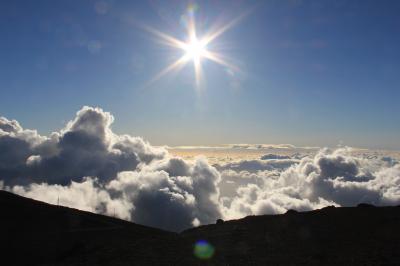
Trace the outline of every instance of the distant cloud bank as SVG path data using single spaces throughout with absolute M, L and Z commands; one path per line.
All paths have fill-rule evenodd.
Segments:
M 400 166 L 397 157 L 373 153 L 369 151 L 355 155 L 350 148 L 326 149 L 306 148 L 316 152 L 297 153 L 298 149 L 292 155 L 268 153 L 257 159 L 238 160 L 229 162 L 221 161 L 212 165 L 203 157 L 198 157 L 194 160 L 186 160 L 171 154 L 166 148 L 152 146 L 141 138 L 128 135 L 117 135 L 110 129 L 115 117 L 99 108 L 83 107 L 63 129 L 48 136 L 40 136 L 36 130 L 25 129 L 16 121 L 0 117 L 0 188 L 22 195 L 55 204 L 59 200 L 62 205 L 118 217 L 151 226 L 178 231 L 194 225 L 213 223 L 219 218 L 238 218 L 246 215 L 283 213 L 289 209 L 310 210 L 330 205 L 351 206 L 364 202 L 379 205 L 400 205 Z M 296 150 L 293 145 L 238 144 L 230 145 L 228 149 L 273 149 Z

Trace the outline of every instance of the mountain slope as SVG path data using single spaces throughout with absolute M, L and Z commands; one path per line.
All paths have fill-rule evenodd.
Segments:
M 177 242 L 178 234 L 164 231 L 105 216 L 59 206 L 52 205 L 21 197 L 4 191 L 0 191 L 0 226 L 2 233 L 0 249 L 4 255 L 0 258 L 14 264 L 47 264 L 51 265 L 55 264 L 112 265 L 132 265 L 126 262 L 134 262 L 139 265 L 156 264 L 162 261 L 176 263 L 176 258 L 172 255 L 175 251 L 173 243 Z
M 338 208 L 330 207 L 315 211 L 299 213 L 291 211 L 283 215 L 250 216 L 239 220 L 226 222 L 219 225 L 210 225 L 188 230 L 182 233 L 183 238 L 194 240 L 200 238 L 206 239 L 215 245 L 215 249 L 219 251 L 215 254 L 214 262 L 223 265 L 400 265 L 400 207 L 373 207 L 361 206 L 350 208 Z
M 282 215 L 250 216 L 242 219 L 223 222 L 216 224 L 202 226 L 186 230 L 179 234 L 139 225 L 114 218 L 48 204 L 25 198 L 0 190 L 1 261 L 8 265 L 12 264 L 35 265 L 400 265 L 400 207 L 374 207 L 367 205 L 350 208 L 337 208 L 331 207 L 309 212 L 299 212 L 291 211 Z M 193 246 L 199 239 L 206 240 L 214 246 L 216 254 L 209 260 L 201 261 L 193 256 Z

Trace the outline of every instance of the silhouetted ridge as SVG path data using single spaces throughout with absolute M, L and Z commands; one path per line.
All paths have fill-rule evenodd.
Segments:
M 227 221 L 218 220 L 216 224 L 205 225 L 189 229 L 177 234 L 124 221 L 114 218 L 59 206 L 52 205 L 21 197 L 4 191 L 0 191 L 0 223 L 2 230 L 1 248 L 2 252 L 2 264 L 9 265 L 186 265 L 400 265 L 400 256 L 398 250 L 400 246 L 400 207 L 373 207 L 367 204 L 361 204 L 357 207 L 337 207 L 331 206 L 318 210 L 306 212 L 289 211 L 285 214 L 276 215 L 249 216 L 242 219 Z M 201 261 L 193 256 L 193 247 L 197 240 L 205 240 L 214 247 L 215 253 L 211 260 Z

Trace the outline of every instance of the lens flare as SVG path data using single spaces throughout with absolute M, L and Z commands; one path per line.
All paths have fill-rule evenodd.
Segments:
M 196 242 L 194 246 L 194 255 L 198 258 L 204 260 L 211 259 L 214 254 L 215 250 L 213 246 L 205 240 L 200 240 Z

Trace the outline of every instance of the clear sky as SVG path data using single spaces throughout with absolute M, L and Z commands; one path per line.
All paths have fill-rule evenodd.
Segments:
M 287 143 L 310 146 L 333 146 L 340 144 L 363 147 L 400 149 L 400 1 L 371 1 L 197 1 L 194 13 L 199 38 L 211 30 L 222 26 L 248 11 L 247 15 L 208 45 L 207 50 L 218 52 L 238 68 L 230 68 L 202 58 L 203 78 L 201 89 L 196 87 L 193 64 L 189 63 L 178 72 L 169 73 L 154 82 L 149 83 L 161 70 L 182 56 L 183 51 L 163 44 L 158 37 L 145 29 L 144 24 L 181 40 L 186 38 L 185 22 L 189 1 L 41 1 L 0 1 L 0 115 L 17 120 L 26 128 L 36 128 L 43 134 L 59 129 L 84 105 L 98 106 L 112 113 L 116 119 L 113 127 L 116 132 L 142 136 L 156 145 L 211 145 L 229 143 Z

